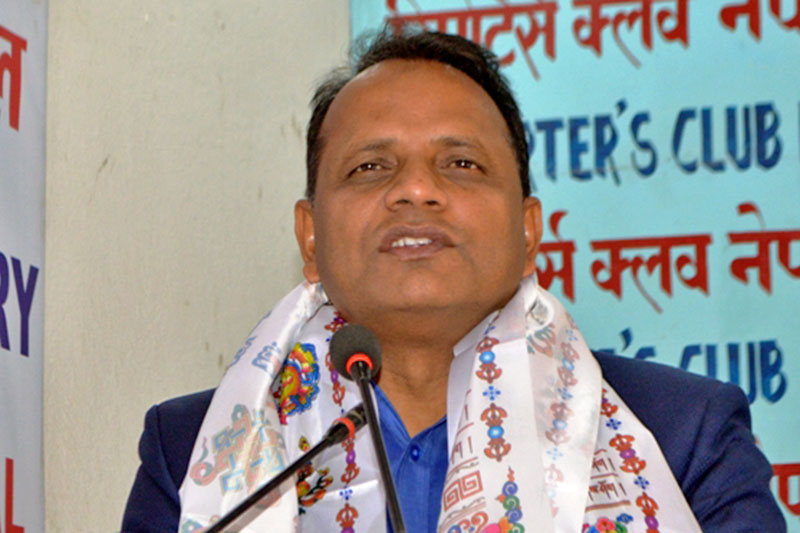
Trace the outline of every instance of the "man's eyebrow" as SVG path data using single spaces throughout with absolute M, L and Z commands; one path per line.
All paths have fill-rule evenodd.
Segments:
M 451 136 L 441 136 L 434 139 L 435 143 L 449 148 L 453 147 L 456 148 L 460 147 L 475 148 L 480 150 L 484 150 L 484 145 L 476 138 L 466 136 Z
M 349 152 L 353 154 L 372 151 L 377 151 L 389 148 L 397 142 L 395 138 L 383 138 L 379 139 L 371 140 L 363 144 L 359 144 L 352 146 Z
M 483 143 L 477 138 L 469 136 L 464 136 L 442 135 L 433 139 L 433 143 L 446 148 L 460 148 L 458 147 L 472 148 L 485 151 Z M 397 144 L 397 138 L 381 138 L 370 140 L 362 144 L 355 144 L 346 151 L 351 156 L 366 152 L 378 151 L 388 149 Z

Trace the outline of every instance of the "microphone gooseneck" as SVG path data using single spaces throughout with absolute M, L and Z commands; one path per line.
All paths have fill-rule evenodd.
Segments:
M 330 353 L 333 366 L 340 375 L 356 382 L 360 391 L 371 436 L 378 460 L 379 470 L 387 497 L 387 507 L 394 533 L 406 533 L 395 485 L 393 479 L 370 388 L 370 380 L 378 372 L 381 362 L 381 349 L 377 337 L 367 328 L 360 325 L 352 324 L 339 329 L 333 336 L 330 343 Z

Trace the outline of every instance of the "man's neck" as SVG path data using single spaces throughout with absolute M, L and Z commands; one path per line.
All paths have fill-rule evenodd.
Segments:
M 411 437 L 435 423 L 446 414 L 447 404 L 447 387 L 450 363 L 453 357 L 452 348 L 441 350 L 416 350 L 402 347 L 395 349 L 391 346 L 384 346 L 383 363 L 379 382 L 380 386 L 399 415 Z
M 447 388 L 450 365 L 453 359 L 453 347 L 486 316 L 486 311 L 468 307 L 462 309 L 428 310 L 417 309 L 384 314 L 371 313 L 368 320 L 358 321 L 371 329 L 378 336 L 382 349 L 382 367 L 379 385 L 397 412 L 412 437 L 445 416 L 447 409 Z

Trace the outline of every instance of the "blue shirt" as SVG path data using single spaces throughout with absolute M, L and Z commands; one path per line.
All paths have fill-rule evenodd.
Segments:
M 374 385 L 382 433 L 406 528 L 408 532 L 436 532 L 448 462 L 447 451 L 447 430 L 446 417 L 419 433 L 412 440 L 396 411 L 380 388 Z M 387 530 L 392 530 L 387 517 Z

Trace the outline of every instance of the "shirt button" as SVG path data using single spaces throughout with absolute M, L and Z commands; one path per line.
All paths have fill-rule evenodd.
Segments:
M 410 447 L 410 456 L 413 461 L 418 461 L 420 457 L 421 453 L 420 447 L 415 444 Z

